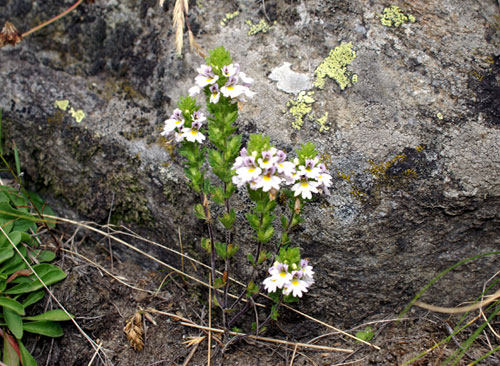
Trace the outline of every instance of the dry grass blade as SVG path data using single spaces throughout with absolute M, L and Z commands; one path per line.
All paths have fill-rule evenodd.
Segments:
M 142 321 L 142 316 L 140 312 L 136 312 L 127 322 L 123 330 L 125 333 L 130 344 L 134 350 L 139 351 L 143 350 L 144 344 L 143 337 L 144 331 Z
M 123 240 L 92 226 L 89 223 L 81 222 L 55 216 L 47 215 L 43 215 L 47 219 L 51 219 L 81 227 L 111 238 L 117 242 L 137 252 L 169 269 L 185 276 L 191 280 L 197 283 L 215 290 L 220 291 L 212 286 L 197 278 L 189 275 L 143 251 L 137 248 Z M 378 350 L 381 348 L 356 337 L 331 325 L 295 309 L 283 303 L 283 307 L 313 321 L 337 332 L 345 336 L 355 340 Z M 116 231 L 115 234 L 124 234 L 162 248 L 192 261 L 210 270 L 210 266 L 209 266 L 175 250 L 169 248 L 153 241 L 143 238 L 136 234 L 132 234 L 121 231 Z M 229 277 L 229 280 L 243 287 L 247 286 L 241 282 Z M 266 306 L 256 302 L 256 306 L 264 307 Z M 227 295 L 233 298 L 237 298 L 237 296 L 230 294 Z M 260 294 L 265 298 L 270 299 L 266 294 Z M 222 274 L 219 270 L 217 274 Z M 245 299 L 242 301 L 249 301 Z
M 201 343 L 207 337 L 203 336 L 191 336 L 186 338 L 188 339 L 182 343 L 186 345 L 187 349 L 188 348 Z
M 244 336 L 251 339 L 272 343 L 282 344 L 293 347 L 300 347 L 334 352 L 351 353 L 354 351 L 350 349 L 345 349 L 333 347 L 317 345 L 306 344 L 306 343 L 293 342 L 271 338 L 263 337 L 262 336 L 248 335 L 236 332 L 230 331 L 229 334 L 234 335 Z M 216 328 L 212 328 L 199 325 L 195 324 L 191 322 L 187 322 L 181 321 L 181 324 L 186 326 L 217 333 L 224 333 L 224 330 Z
M 183 0 L 176 0 L 173 13 L 173 27 L 175 28 L 176 34 L 175 42 L 176 46 L 176 53 L 181 56 L 183 45 L 183 38 L 184 28 L 185 16 L 188 10 L 187 1 Z

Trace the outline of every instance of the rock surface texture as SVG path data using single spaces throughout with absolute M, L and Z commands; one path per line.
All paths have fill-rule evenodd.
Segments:
M 258 94 L 243 107 L 238 123 L 245 139 L 253 132 L 268 134 L 275 146 L 290 151 L 307 140 L 315 143 L 336 180 L 330 196 L 307 205 L 305 222 L 292 238 L 315 267 L 317 282 L 299 306 L 305 311 L 324 320 L 351 325 L 373 315 L 398 312 L 435 275 L 464 258 L 500 249 L 500 12 L 497 0 L 394 1 L 404 16 L 400 26 L 382 24 L 384 9 L 391 4 L 378 0 L 200 1 L 190 1 L 189 23 L 198 43 L 206 50 L 224 45 L 245 72 L 256 80 L 253 88 Z M 17 44 L 0 49 L 0 106 L 3 110 L 3 134 L 7 150 L 15 141 L 27 179 L 50 199 L 61 215 L 79 215 L 105 224 L 111 209 L 113 221 L 147 229 L 165 244 L 177 247 L 177 228 L 181 226 L 185 244 L 196 246 L 206 229 L 191 214 L 197 198 L 185 183 L 180 157 L 159 138 L 165 119 L 171 114 L 179 97 L 186 94 L 203 59 L 187 50 L 182 57 L 175 56 L 175 32 L 172 28 L 172 0 L 160 8 L 156 0 L 97 1 L 93 4 L 84 4 L 68 16 Z M 483 283 L 499 269 L 499 256 L 488 256 L 456 269 L 432 287 L 422 300 L 438 305 L 453 306 L 480 294 Z M 327 76 L 323 87 L 305 91 L 315 102 L 307 104 L 311 111 L 298 116 L 290 114 L 290 107 L 300 96 L 282 91 L 267 76 L 285 63 L 318 86 L 315 71 L 330 54 L 350 48 L 356 55 L 347 62 L 329 64 L 337 81 Z M 60 1 L 0 0 L 0 22 L 11 20 L 21 32 L 64 10 Z M 253 245 L 250 229 L 238 230 L 236 241 L 244 248 Z M 271 27 L 265 32 L 249 35 L 250 25 L 265 19 Z M 235 206 L 242 212 L 247 202 L 242 191 Z M 237 9 L 240 14 L 221 25 L 220 20 Z

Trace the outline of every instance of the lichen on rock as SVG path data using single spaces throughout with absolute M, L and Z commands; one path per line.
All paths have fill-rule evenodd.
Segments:
M 330 51 L 329 56 L 315 69 L 316 80 L 313 85 L 323 90 L 326 81 L 326 77 L 333 78 L 338 84 L 342 91 L 343 90 L 352 83 L 351 77 L 346 67 L 356 58 L 356 52 L 351 48 L 353 47 L 352 42 L 347 43 L 341 43 L 341 45 Z

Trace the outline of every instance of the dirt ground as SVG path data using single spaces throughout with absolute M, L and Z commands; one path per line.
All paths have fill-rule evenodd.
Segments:
M 68 366 L 97 365 L 144 366 L 207 365 L 208 351 L 206 337 L 200 344 L 190 347 L 185 343 L 194 337 L 206 336 L 203 331 L 182 325 L 180 320 L 157 312 L 167 312 L 204 326 L 208 326 L 208 290 L 166 269 L 149 272 L 136 263 L 120 262 L 119 257 L 122 249 L 113 244 L 113 266 L 107 239 L 88 236 L 81 230 L 74 236 L 67 226 L 61 234 L 64 244 L 59 263 L 68 275 L 67 279 L 53 288 L 56 297 L 74 315 L 77 323 L 90 339 L 101 346 L 99 356 L 74 324 L 67 322 L 64 327 L 64 336 L 54 340 L 36 337 L 27 339 L 27 346 L 40 365 Z M 284 345 L 247 339 L 232 344 L 223 354 L 216 340 L 212 341 L 211 365 L 284 365 L 400 365 L 434 346 L 448 336 L 460 317 L 427 313 L 420 310 L 410 311 L 407 318 L 398 322 L 396 314 L 382 314 L 351 329 L 342 329 L 352 334 L 371 326 L 375 335 L 371 342 L 381 350 L 361 344 L 288 310 L 282 310 L 279 322 L 270 324 L 263 337 L 354 350 L 352 353 L 331 352 Z M 413 365 L 439 365 L 481 325 L 479 320 L 446 344 L 436 347 L 427 355 L 415 361 Z M 149 309 L 149 320 L 142 318 L 144 348 L 140 351 L 134 350 L 123 331 L 127 321 L 140 309 Z M 490 330 L 485 330 L 458 365 L 465 365 L 497 346 L 500 342 Z M 500 365 L 500 356 L 496 354 L 480 362 L 479 365 Z M 220 327 L 220 312 L 212 310 L 212 327 Z M 195 270 L 186 263 L 186 273 L 196 274 Z M 498 332 L 500 324 L 497 318 L 492 325 Z M 241 328 L 250 323 L 251 319 L 243 319 Z M 48 299 L 45 307 L 54 307 L 54 302 Z M 300 310 L 300 302 L 293 306 Z M 198 274 L 203 270 L 197 268 Z

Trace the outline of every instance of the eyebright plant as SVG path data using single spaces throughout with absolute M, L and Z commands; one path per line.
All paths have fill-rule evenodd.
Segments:
M 253 329 L 257 334 L 262 331 L 270 319 L 276 320 L 281 302 L 295 302 L 305 294 L 314 282 L 314 272 L 309 260 L 301 257 L 299 248 L 293 246 L 291 238 L 292 230 L 303 221 L 301 214 L 304 205 L 317 194 L 329 194 L 328 190 L 332 183 L 332 178 L 326 167 L 320 160 L 313 144 L 307 143 L 300 148 L 293 159 L 289 159 L 287 153 L 271 145 L 269 138 L 258 134 L 251 134 L 246 146 L 242 148 L 242 136 L 237 133 L 236 123 L 240 105 L 257 94 L 251 90 L 254 80 L 243 72 L 223 46 L 210 51 L 205 63 L 199 67 L 188 96 L 182 97 L 172 114 L 165 122 L 161 135 L 180 144 L 179 154 L 185 158 L 184 170 L 192 188 L 200 197 L 200 203 L 195 206 L 195 215 L 207 223 L 208 237 L 201 239 L 201 246 L 210 253 L 212 282 L 216 289 L 213 301 L 222 309 L 222 319 L 227 338 L 229 329 L 235 329 L 237 320 L 248 310 L 255 299 L 265 290 L 274 301 L 271 312 L 263 322 L 256 319 Z M 234 226 L 244 224 L 231 206 L 231 199 L 236 190 L 246 188 L 253 205 L 245 215 L 246 220 L 255 233 L 254 244 L 246 243 L 247 259 L 252 269 L 246 288 L 235 300 L 230 300 L 230 273 L 234 270 L 232 260 L 240 246 L 234 242 Z M 222 209 L 216 219 L 222 224 L 223 232 L 217 232 L 212 211 L 213 205 L 219 205 Z M 207 115 L 200 111 L 201 107 L 195 98 L 204 95 Z M 279 221 L 282 225 L 276 225 L 278 200 L 280 204 Z M 281 227 L 280 233 L 275 232 L 275 227 Z M 222 275 L 216 276 L 219 269 Z

